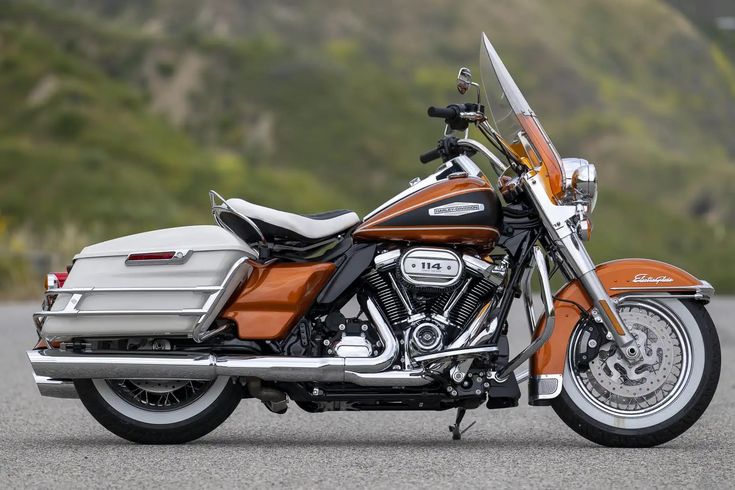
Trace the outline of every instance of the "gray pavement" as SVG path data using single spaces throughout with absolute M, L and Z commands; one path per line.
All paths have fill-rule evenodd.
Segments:
M 735 299 L 718 299 L 708 307 L 719 329 L 723 350 L 723 370 L 717 395 L 702 419 L 688 433 L 661 447 L 642 450 L 625 450 L 596 447 L 567 428 L 549 408 L 531 408 L 524 402 L 516 409 L 488 411 L 485 407 L 468 413 L 466 421 L 478 421 L 462 441 L 452 441 L 447 429 L 454 412 L 356 412 L 308 414 L 294 406 L 283 416 L 271 414 L 256 401 L 243 401 L 231 418 L 216 431 L 192 444 L 170 447 L 133 445 L 109 433 L 87 414 L 79 401 L 42 398 L 37 393 L 24 352 L 36 339 L 30 316 L 35 304 L 0 304 L 0 334 L 5 341 L 0 345 L 0 488 L 37 487 L 118 488 L 301 487 L 342 488 L 433 487 L 481 488 L 493 487 L 650 488 L 664 487 L 735 488 L 735 369 L 731 363 L 735 353 Z M 521 323 L 511 344 L 522 347 L 528 338 Z

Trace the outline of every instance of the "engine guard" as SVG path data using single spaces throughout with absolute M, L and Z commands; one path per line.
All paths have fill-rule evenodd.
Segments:
M 554 331 L 548 340 L 531 358 L 529 385 L 529 404 L 534 405 L 546 405 L 561 393 L 564 368 L 571 335 L 581 316 L 578 308 L 568 301 L 576 303 L 589 311 L 592 307 L 592 303 L 577 279 L 563 286 L 554 296 L 555 320 Z M 676 294 L 707 302 L 714 293 L 713 287 L 707 282 L 699 279 L 677 267 L 660 261 L 645 259 L 622 259 L 603 263 L 596 267 L 598 277 L 611 297 L 620 297 L 630 295 Z M 543 314 L 538 322 L 534 337 L 545 329 L 546 318 Z

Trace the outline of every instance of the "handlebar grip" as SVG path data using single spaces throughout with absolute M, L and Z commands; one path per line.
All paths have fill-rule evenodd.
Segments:
M 433 117 L 445 119 L 451 119 L 459 116 L 459 109 L 455 106 L 451 106 L 443 108 L 439 107 L 429 106 L 427 113 L 429 117 Z
M 420 162 L 426 164 L 442 157 L 441 153 L 438 147 L 423 154 L 419 157 Z

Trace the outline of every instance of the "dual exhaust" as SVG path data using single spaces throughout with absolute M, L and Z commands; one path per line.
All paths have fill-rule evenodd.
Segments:
M 108 354 L 100 355 L 68 352 L 48 349 L 44 350 L 32 350 L 27 353 L 36 377 L 50 379 L 49 383 L 65 380 L 97 378 L 110 379 L 177 379 L 210 380 L 222 376 L 252 377 L 268 381 L 301 382 L 316 381 L 323 382 L 352 383 L 364 386 L 421 386 L 429 383 L 430 379 L 422 377 L 422 370 L 377 372 L 357 371 L 371 366 L 350 366 L 350 361 L 364 358 L 305 358 L 272 356 L 196 354 L 142 355 Z
M 403 371 L 390 370 L 399 354 L 399 347 L 387 323 L 373 301 L 368 298 L 367 308 L 385 348 L 379 356 L 362 358 L 345 358 L 335 357 L 317 358 L 247 355 L 217 355 L 209 353 L 191 353 L 171 352 L 167 354 L 137 352 L 133 354 L 122 353 L 90 354 L 51 349 L 27 351 L 41 395 L 72 398 L 74 392 L 72 379 L 181 379 L 210 380 L 220 376 L 252 377 L 267 381 L 302 382 L 341 382 L 367 386 L 421 386 L 431 383 L 431 379 L 423 376 L 423 370 Z

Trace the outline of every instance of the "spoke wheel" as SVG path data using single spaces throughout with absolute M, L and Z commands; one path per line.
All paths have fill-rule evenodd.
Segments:
M 106 380 L 111 389 L 127 402 L 136 407 L 154 411 L 167 411 L 180 409 L 192 403 L 203 396 L 212 385 L 214 381 L 182 380 Z
M 243 395 L 242 384 L 228 377 L 220 377 L 212 381 L 192 380 L 167 380 L 87 379 L 75 380 L 75 386 L 81 400 L 92 416 L 106 428 L 117 435 L 134 442 L 149 444 L 178 444 L 196 439 L 212 431 L 228 418 L 237 406 Z

